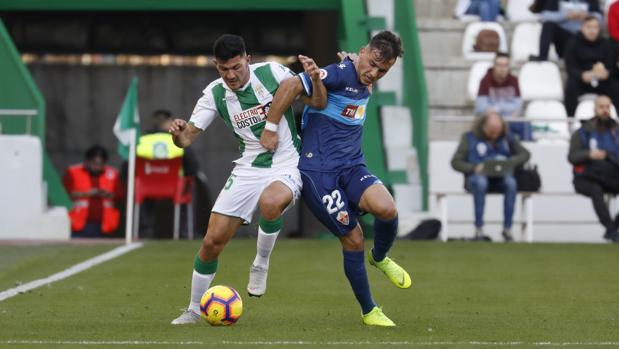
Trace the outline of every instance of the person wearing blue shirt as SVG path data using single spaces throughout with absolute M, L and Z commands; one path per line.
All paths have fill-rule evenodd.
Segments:
M 343 248 L 344 272 L 362 309 L 363 324 L 374 326 L 396 326 L 376 305 L 372 298 L 364 262 L 364 248 L 363 233 L 357 219 L 364 213 L 372 213 L 375 218 L 375 234 L 374 247 L 368 254 L 369 263 L 385 273 L 392 283 L 399 288 L 410 288 L 411 278 L 407 272 L 386 255 L 390 249 L 397 234 L 398 214 L 393 198 L 381 181 L 367 169 L 361 149 L 363 126 L 365 120 L 367 104 L 371 94 L 372 85 L 386 74 L 403 52 L 400 38 L 388 31 L 382 31 L 373 37 L 367 45 L 361 48 L 357 56 L 352 59 L 348 57 L 339 63 L 330 65 L 320 70 L 320 81 L 314 81 L 304 72 L 286 84 L 285 80 L 275 96 L 267 118 L 267 125 L 261 137 L 261 145 L 273 152 L 277 146 L 277 125 L 285 109 L 301 94 L 312 95 L 318 89 L 326 88 L 327 102 L 325 109 L 305 108 L 302 119 L 302 148 L 299 163 L 304 188 L 302 194 L 306 203 L 315 216 L 340 240 Z

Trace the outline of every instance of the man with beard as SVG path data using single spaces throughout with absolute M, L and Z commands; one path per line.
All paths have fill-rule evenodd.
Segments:
M 595 116 L 587 122 L 577 131 L 571 137 L 568 159 L 573 166 L 574 178 L 573 182 L 576 192 L 591 198 L 593 203 L 594 209 L 599 220 L 606 230 L 604 238 L 614 242 L 619 242 L 619 233 L 617 229 L 618 217 L 613 222 L 604 198 L 605 193 L 619 193 L 619 141 L 617 133 L 618 123 L 610 117 L 611 100 L 608 96 L 600 95 L 595 102 Z

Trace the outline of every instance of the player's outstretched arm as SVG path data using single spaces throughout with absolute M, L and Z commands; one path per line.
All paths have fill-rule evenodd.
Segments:
M 202 130 L 185 121 L 181 119 L 175 119 L 169 129 L 169 133 L 173 135 L 173 141 L 175 145 L 181 148 L 184 148 L 188 146 L 192 143 Z
M 278 144 L 278 140 L 277 131 L 279 123 L 284 113 L 292 104 L 296 98 L 304 92 L 303 84 L 298 77 L 292 77 L 282 81 L 274 97 L 266 119 L 266 124 L 260 139 L 260 144 L 269 151 L 276 151 Z M 311 78 L 313 83 L 316 81 L 320 82 L 320 70 L 312 59 L 302 55 L 298 55 L 299 59 L 303 66 L 305 71 Z M 318 86 L 316 91 L 312 94 L 312 98 L 303 102 L 321 110 L 326 106 L 327 100 L 327 95 L 326 90 L 323 85 L 322 88 Z M 321 82 L 316 84 L 322 85 Z
M 305 73 L 309 76 L 312 81 L 313 90 L 311 97 L 303 96 L 302 97 L 303 102 L 308 105 L 315 109 L 321 110 L 325 108 L 327 104 L 327 92 L 325 87 L 321 80 L 320 73 L 320 69 L 311 58 L 306 56 L 300 55 L 298 57 L 304 68 Z

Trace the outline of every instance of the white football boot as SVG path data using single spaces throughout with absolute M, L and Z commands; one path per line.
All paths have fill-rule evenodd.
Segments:
M 250 274 L 247 289 L 249 296 L 256 297 L 260 297 L 266 293 L 267 279 L 268 271 L 268 267 L 256 266 L 252 264 L 250 268 Z
M 197 323 L 201 321 L 201 316 L 192 310 L 188 309 L 186 309 L 182 314 L 171 322 L 172 325 L 179 325 Z

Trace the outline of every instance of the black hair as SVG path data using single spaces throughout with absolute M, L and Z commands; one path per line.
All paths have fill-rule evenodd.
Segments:
M 599 18 L 593 15 L 588 15 L 583 19 L 582 23 L 583 23 L 593 20 L 597 21 L 599 24 L 600 22 Z
M 99 157 L 105 162 L 107 162 L 108 158 L 108 154 L 107 150 L 103 147 L 97 144 L 95 144 L 86 150 L 85 155 L 85 159 L 87 160 L 91 160 L 96 158 Z
M 372 37 L 368 45 L 370 48 L 377 49 L 381 56 L 384 61 L 389 61 L 398 57 L 402 57 L 404 53 L 401 40 L 397 35 L 390 31 L 384 31 L 380 32 Z
M 246 54 L 246 48 L 245 43 L 242 37 L 236 35 L 230 34 L 224 34 L 217 39 L 214 44 L 213 49 L 214 54 L 215 58 L 222 61 L 226 61 L 234 57 L 238 56 L 242 56 Z
M 509 59 L 510 57 L 508 53 L 504 52 L 497 52 L 495 56 L 495 61 L 499 58 L 504 57 Z
M 164 109 L 157 109 L 152 113 L 152 117 L 156 117 L 160 116 L 164 118 L 163 119 L 167 120 L 172 118 L 173 116 L 172 112 L 168 110 Z

